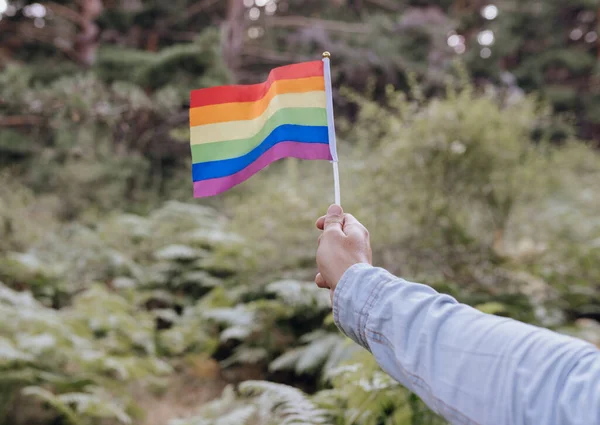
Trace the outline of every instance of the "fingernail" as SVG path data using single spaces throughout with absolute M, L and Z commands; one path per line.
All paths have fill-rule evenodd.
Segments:
M 340 206 L 336 204 L 332 204 L 328 209 L 327 214 L 330 215 L 342 215 L 343 212 L 341 206 Z

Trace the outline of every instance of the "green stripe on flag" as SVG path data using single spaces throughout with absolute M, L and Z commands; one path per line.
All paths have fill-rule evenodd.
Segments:
M 216 142 L 191 145 L 192 155 L 192 162 L 197 163 L 235 158 L 243 155 L 251 151 L 257 146 L 276 128 L 285 124 L 312 126 L 327 126 L 326 108 L 287 108 L 276 112 L 265 124 L 259 132 L 251 138 Z

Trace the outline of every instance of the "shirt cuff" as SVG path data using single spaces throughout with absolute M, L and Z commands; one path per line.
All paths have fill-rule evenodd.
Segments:
M 389 279 L 382 279 L 383 275 L 390 276 L 386 271 L 361 262 L 352 266 L 346 270 L 336 287 L 333 297 L 333 315 L 335 324 L 342 332 L 358 344 L 370 351 L 365 330 L 367 321 L 371 307 L 377 303 L 381 290 Z

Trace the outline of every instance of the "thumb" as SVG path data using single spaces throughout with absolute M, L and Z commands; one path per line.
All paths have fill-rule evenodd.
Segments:
M 329 231 L 333 230 L 342 232 L 343 227 L 344 215 L 341 206 L 336 204 L 332 204 L 329 208 L 325 217 L 323 227 L 324 231 Z

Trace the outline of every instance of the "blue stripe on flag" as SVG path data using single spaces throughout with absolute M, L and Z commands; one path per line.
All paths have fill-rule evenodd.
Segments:
M 275 145 L 282 142 L 290 142 L 313 143 L 328 144 L 328 126 L 307 126 L 287 124 L 279 126 L 275 129 L 255 148 L 246 154 L 236 158 L 193 164 L 192 167 L 193 182 L 223 177 L 237 173 L 255 161 L 265 152 Z

